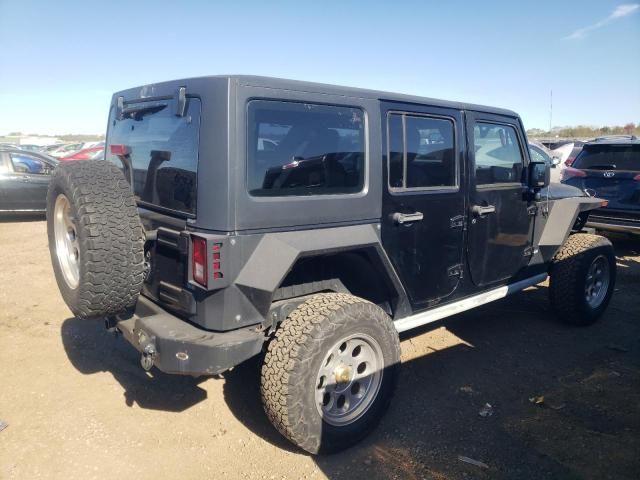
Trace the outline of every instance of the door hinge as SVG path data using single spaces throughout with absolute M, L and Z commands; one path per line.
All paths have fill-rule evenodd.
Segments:
M 448 268 L 448 276 L 451 277 L 463 278 L 463 268 L 462 264 L 458 264 Z
M 534 204 L 527 207 L 527 212 L 529 216 L 533 216 L 537 215 L 538 211 L 538 209 L 537 205 Z
M 465 226 L 465 217 L 462 215 L 457 215 L 457 216 L 450 218 L 450 228 L 453 229 L 460 229 L 464 230 Z

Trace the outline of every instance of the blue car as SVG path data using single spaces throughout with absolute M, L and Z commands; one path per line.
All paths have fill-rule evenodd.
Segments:
M 586 143 L 570 167 L 564 168 L 562 182 L 585 190 L 588 194 L 607 200 L 608 205 L 592 212 L 589 216 L 587 225 L 600 230 L 616 231 L 640 234 L 640 140 L 632 136 L 625 138 L 607 138 Z

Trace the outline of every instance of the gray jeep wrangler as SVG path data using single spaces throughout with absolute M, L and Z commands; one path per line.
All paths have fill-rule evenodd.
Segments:
M 604 202 L 566 185 L 549 186 L 549 166 L 531 161 L 519 115 L 507 110 L 375 91 L 251 76 L 214 76 L 153 84 L 116 93 L 111 102 L 104 160 L 65 162 L 55 170 L 49 187 L 47 216 L 50 251 L 58 286 L 69 308 L 79 318 L 102 318 L 141 352 L 141 366 L 175 374 L 217 375 L 255 356 L 263 354 L 261 390 L 265 411 L 277 429 L 296 445 L 311 453 L 336 451 L 354 444 L 373 428 L 389 405 L 400 367 L 399 333 L 513 294 L 550 278 L 550 301 L 562 321 L 578 325 L 591 324 L 605 311 L 614 290 L 616 262 L 608 239 L 571 231 Z

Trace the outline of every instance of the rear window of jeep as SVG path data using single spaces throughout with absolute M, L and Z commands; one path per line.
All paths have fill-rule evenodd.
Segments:
M 253 100 L 248 103 L 248 189 L 252 196 L 293 196 L 347 194 L 360 192 L 364 187 L 365 167 L 365 137 L 364 112 L 358 108 L 283 101 Z
M 196 208 L 198 145 L 200 122 L 200 98 L 188 98 L 184 116 L 177 116 L 168 102 L 143 102 L 133 105 L 127 105 L 121 119 L 116 119 L 113 110 L 111 115 L 106 150 L 106 158 L 124 170 L 125 176 L 131 175 L 134 194 L 138 202 L 188 214 L 195 214 Z

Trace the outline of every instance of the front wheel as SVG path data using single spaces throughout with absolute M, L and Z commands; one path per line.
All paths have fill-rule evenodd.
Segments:
M 328 293 L 315 295 L 299 306 L 283 321 L 269 345 L 262 369 L 261 393 L 265 411 L 276 428 L 292 442 L 310 453 L 327 453 L 342 450 L 358 442 L 376 425 L 388 407 L 395 387 L 400 359 L 400 348 L 398 335 L 389 316 L 381 309 L 368 301 L 346 294 Z
M 603 313 L 610 301 L 614 290 L 616 275 L 616 260 L 611 242 L 602 236 L 587 234 L 576 234 L 570 236 L 554 258 L 550 273 L 550 294 L 551 302 L 560 319 L 568 323 L 576 325 L 589 325 L 595 322 Z

